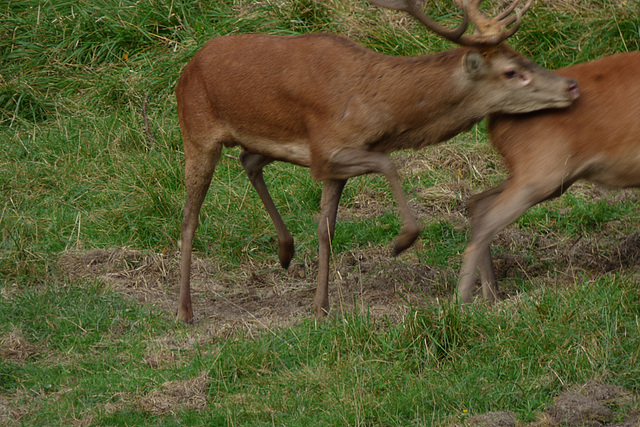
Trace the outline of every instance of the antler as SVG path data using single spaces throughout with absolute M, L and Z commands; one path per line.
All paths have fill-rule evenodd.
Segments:
M 511 36 L 519 29 L 524 14 L 531 6 L 534 0 L 527 0 L 526 4 L 513 15 L 511 14 L 522 0 L 516 0 L 500 14 L 492 19 L 486 17 L 479 9 L 480 0 L 452 0 L 463 11 L 463 21 L 457 28 L 451 29 L 441 26 L 423 12 L 421 0 L 368 0 L 374 4 L 386 8 L 405 11 L 435 33 L 457 44 L 468 46 L 490 46 L 497 45 Z M 464 34 L 470 21 L 475 27 L 477 32 L 472 35 Z
M 416 19 L 429 29 L 441 36 L 455 43 L 457 43 L 468 27 L 468 19 L 466 14 L 464 15 L 462 23 L 455 29 L 450 29 L 440 25 L 426 15 L 422 10 L 422 6 L 420 0 L 368 0 L 372 3 L 385 8 L 405 11 Z

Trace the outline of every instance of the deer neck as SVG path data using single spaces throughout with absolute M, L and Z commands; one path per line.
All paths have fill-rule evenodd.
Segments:
M 388 88 L 381 110 L 386 112 L 388 120 L 384 125 L 390 126 L 384 133 L 391 137 L 389 142 L 390 146 L 383 151 L 405 148 L 418 148 L 444 141 L 461 132 L 469 129 L 487 115 L 486 107 L 475 93 L 475 85 L 466 80 L 462 63 L 467 48 L 459 48 L 440 53 L 410 58 L 395 58 L 381 70 L 378 76 L 383 75 L 390 80 L 378 86 Z

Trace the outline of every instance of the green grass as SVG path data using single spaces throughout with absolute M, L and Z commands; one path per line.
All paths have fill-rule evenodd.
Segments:
M 68 425 L 77 420 L 89 425 L 424 425 L 453 422 L 491 410 L 513 410 L 521 421 L 530 421 L 567 385 L 599 377 L 637 392 L 640 307 L 634 271 L 582 278 L 569 287 L 511 277 L 518 289 L 532 292 L 496 308 L 475 307 L 462 311 L 445 303 L 425 302 L 427 308 L 415 308 L 400 321 L 386 321 L 357 312 L 262 333 L 207 334 L 206 329 L 175 324 L 169 310 L 137 302 L 98 281 L 63 278 L 58 263 L 61 252 L 125 246 L 152 253 L 173 253 L 177 247 L 184 194 L 182 149 L 173 91 L 183 65 L 210 37 L 243 33 L 301 34 L 312 31 L 340 32 L 379 52 L 406 56 L 451 47 L 413 22 L 397 23 L 400 15 L 371 8 L 363 1 L 215 1 L 50 1 L 14 0 L 0 4 L 0 299 L 0 421 L 18 425 Z M 591 1 L 563 9 L 538 1 L 510 45 L 547 67 L 560 67 L 620 51 L 639 50 L 640 30 L 637 8 L 608 1 Z M 247 262 L 276 262 L 276 242 L 271 223 L 237 160 L 223 156 L 204 205 L 195 244 L 197 255 L 233 269 Z M 638 228 L 636 200 L 597 201 L 580 194 L 569 194 L 531 210 L 515 225 L 519 229 L 568 241 L 615 229 L 617 238 Z M 297 259 L 315 259 L 317 248 L 316 223 L 321 189 L 300 166 L 273 164 L 264 171 L 275 201 L 296 240 Z M 401 226 L 385 180 L 367 175 L 348 182 L 341 204 L 352 212 L 361 194 L 368 194 L 385 208 L 374 215 L 353 215 L 338 224 L 333 250 L 337 254 L 360 248 L 389 245 Z M 486 155 L 485 140 L 483 126 L 457 138 L 452 150 L 463 152 L 467 167 L 434 166 L 405 176 L 406 191 L 458 182 L 477 192 L 503 179 L 498 158 Z M 426 214 L 416 257 L 427 266 L 457 270 L 467 236 L 466 225 L 446 215 Z M 172 411 L 156 412 L 145 401 L 169 382 L 193 379 L 206 374 L 206 410 L 181 402 Z M 431 11 L 451 26 L 456 20 L 453 7 L 442 2 Z M 142 107 L 146 95 L 153 143 L 145 134 Z M 444 202 L 443 211 L 454 210 L 461 196 Z M 472 159 L 490 159 L 478 172 Z M 531 262 L 538 268 L 537 254 L 530 252 Z
M 95 425 L 177 423 L 211 423 L 251 425 L 273 423 L 298 426 L 310 422 L 321 425 L 373 423 L 383 425 L 425 424 L 433 420 L 463 419 L 465 415 L 508 408 L 527 421 L 567 384 L 607 376 L 629 389 L 638 389 L 640 347 L 637 318 L 640 307 L 640 297 L 633 282 L 606 277 L 597 281 L 562 290 L 548 289 L 500 309 L 488 310 L 479 306 L 465 312 L 447 303 L 415 311 L 401 324 L 388 324 L 357 315 L 321 322 L 308 320 L 294 328 L 273 331 L 254 339 L 242 335 L 183 350 L 171 349 L 173 363 L 157 368 L 144 362 L 155 340 L 172 333 L 179 340 L 192 333 L 154 310 L 143 308 L 95 284 L 80 288 L 68 285 L 27 291 L 1 306 L 1 323 L 20 330 L 26 340 L 39 343 L 37 353 L 20 364 L 4 360 L 0 366 L 0 389 L 4 394 L 22 390 L 19 399 L 36 399 L 40 409 L 23 421 L 31 425 L 48 424 L 59 416 L 61 423 L 72 414 L 93 416 Z M 192 378 L 202 371 L 211 379 L 206 392 L 211 410 L 197 413 L 177 407 L 172 415 L 157 417 L 137 407 L 133 401 L 167 380 Z M 106 411 L 105 403 L 111 403 L 116 410 Z
M 637 200 L 631 200 L 616 201 L 605 199 L 596 199 L 586 196 L 569 192 L 568 194 L 564 195 L 561 204 L 557 202 L 539 205 L 533 208 L 522 216 L 517 223 L 524 228 L 530 228 L 538 230 L 551 229 L 570 235 L 585 235 L 602 231 L 608 224 L 621 218 L 627 218 L 633 223 L 633 217 L 637 212 Z

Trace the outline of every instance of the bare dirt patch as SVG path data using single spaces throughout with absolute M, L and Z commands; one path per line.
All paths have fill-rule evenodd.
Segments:
M 541 414 L 538 421 L 526 426 L 533 427 L 553 427 L 557 426 L 570 427 L 635 427 L 640 426 L 640 413 L 634 412 L 625 415 L 625 411 L 633 405 L 637 398 L 634 394 L 620 387 L 603 383 L 599 381 L 591 381 L 581 385 L 571 387 L 555 399 L 554 403 Z M 517 425 L 515 416 L 508 412 L 493 412 L 472 417 L 466 421 L 465 426 L 504 427 L 513 427 Z
M 0 425 L 5 426 L 16 426 L 21 425 L 20 420 L 40 405 L 36 400 L 26 398 L 24 391 L 19 391 L 10 395 L 0 394 Z
M 177 283 L 178 277 L 178 266 L 175 257 L 152 253 L 148 253 L 128 248 L 113 248 L 108 250 L 72 251 L 66 252 L 61 255 L 58 262 L 60 270 L 66 278 L 72 281 L 87 280 L 98 280 L 118 291 L 131 296 L 141 303 L 150 304 L 166 309 L 170 307 L 173 298 L 167 293 L 168 283 Z
M 32 343 L 25 339 L 21 330 L 16 328 L 14 328 L 7 334 L 0 337 L 0 359 L 7 361 L 13 361 L 21 364 L 31 357 L 35 356 L 41 352 L 41 346 Z
M 223 335 L 241 329 L 252 333 L 276 326 L 288 326 L 310 316 L 317 268 L 316 261 L 304 260 L 293 263 L 288 271 L 281 270 L 275 259 L 273 264 L 247 263 L 234 271 L 222 268 L 212 260 L 195 258 L 193 263 L 192 290 L 196 322 L 211 328 L 214 334 Z M 453 269 L 432 267 L 421 264 L 413 253 L 393 258 L 389 247 L 372 247 L 336 254 L 332 265 L 334 278 L 329 289 L 333 311 L 351 311 L 355 307 L 377 317 L 385 316 L 396 320 L 409 310 L 409 304 L 422 304 L 426 299 L 446 295 L 447 291 L 441 284 L 455 276 Z M 67 252 L 60 257 L 59 266 L 69 280 L 99 280 L 119 292 L 129 295 L 141 303 L 153 305 L 168 312 L 174 312 L 176 303 L 179 263 L 179 255 L 150 254 L 126 248 L 114 248 L 106 250 L 94 250 L 87 252 Z

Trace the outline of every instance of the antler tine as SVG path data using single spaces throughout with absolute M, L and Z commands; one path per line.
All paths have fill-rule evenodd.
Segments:
M 465 15 L 469 17 L 469 19 L 480 33 L 484 33 L 492 25 L 492 21 L 485 17 L 483 13 L 481 12 L 479 7 L 481 0 L 456 0 L 455 2 L 461 9 Z
M 511 15 L 509 19 L 504 21 L 504 26 L 505 28 L 514 23 L 517 23 L 518 28 L 522 20 L 522 16 L 528 11 L 532 4 L 534 0 L 529 0 L 522 8 L 517 11 L 515 15 Z M 512 7 L 510 7 L 511 11 L 505 14 L 506 11 L 504 12 L 496 19 L 503 20 L 506 18 L 520 1 L 521 0 L 517 0 L 519 1 L 514 2 Z
M 522 0 L 517 0 L 513 2 L 512 2 L 510 6 L 497 16 L 495 19 L 500 21 L 507 17 L 508 16 L 514 11 L 516 7 L 520 2 Z
M 457 44 L 462 44 L 460 40 L 467 28 L 469 21 L 466 12 L 460 25 L 454 29 L 450 29 L 438 24 L 432 19 L 422 12 L 422 3 L 418 0 L 368 0 L 372 3 L 384 8 L 399 10 L 405 11 L 416 19 L 426 27 L 441 36 Z
M 510 37 L 517 32 L 520 27 L 524 13 L 529 10 L 534 0 L 528 0 L 524 7 L 518 10 L 517 10 L 515 14 L 510 16 L 506 19 L 505 10 L 500 16 L 505 16 L 500 21 L 500 27 L 502 28 L 500 36 L 499 35 L 500 42 L 505 40 Z M 520 2 L 520 0 L 514 1 L 514 5 Z M 513 7 L 508 8 L 512 10 L 516 8 L 512 6 Z M 511 25 L 511 27 L 507 30 L 506 28 Z

